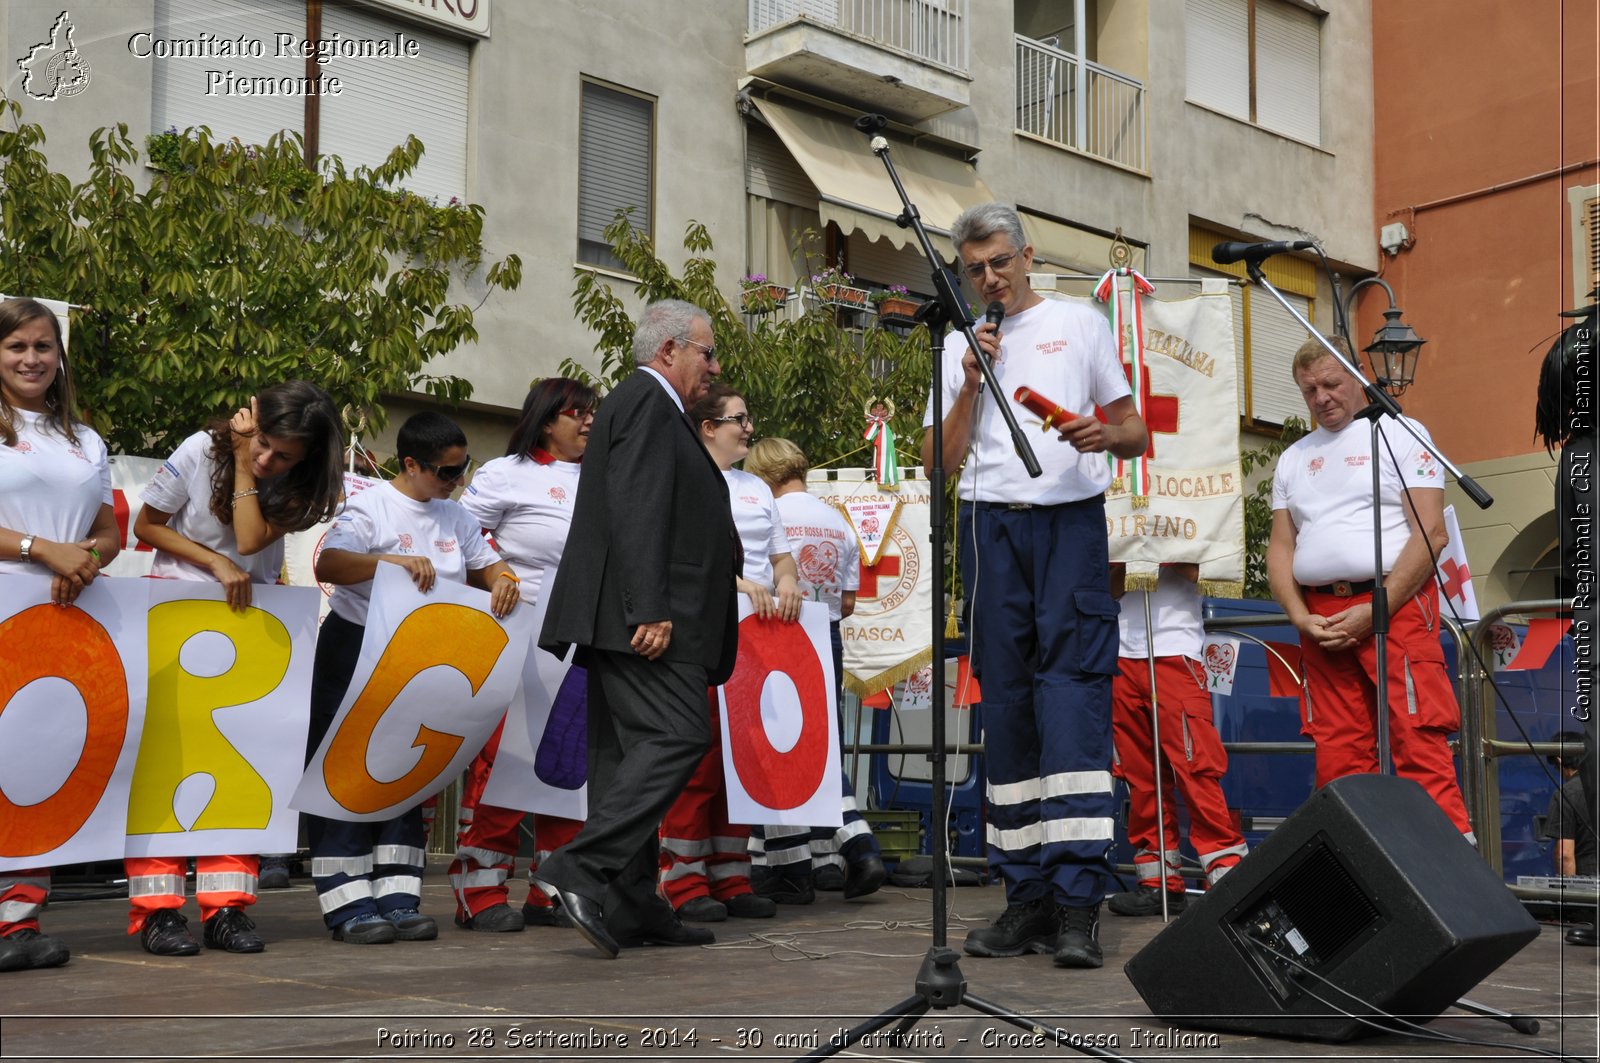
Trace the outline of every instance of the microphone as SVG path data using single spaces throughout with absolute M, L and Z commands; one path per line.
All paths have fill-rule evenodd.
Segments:
M 997 300 L 988 304 L 985 313 L 985 321 L 990 324 L 994 325 L 997 329 L 1005 317 L 1005 308 L 1003 304 Z
M 1283 253 L 1312 249 L 1317 245 L 1312 241 L 1275 241 L 1256 243 L 1232 242 L 1217 243 L 1212 249 L 1211 256 L 1214 262 L 1220 264 L 1231 264 L 1242 260 L 1258 262 L 1264 258 Z
M 1025 386 L 1016 388 L 1014 399 L 1026 409 L 1040 417 L 1043 422 L 1041 431 L 1048 431 L 1078 417 L 1049 399 Z

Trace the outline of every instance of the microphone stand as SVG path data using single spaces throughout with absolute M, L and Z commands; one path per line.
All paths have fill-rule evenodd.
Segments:
M 933 597 L 932 688 L 941 697 L 945 688 L 944 593 L 946 539 L 942 450 L 944 325 L 957 321 L 1011 429 L 1018 451 L 1031 476 L 1041 475 L 1037 459 L 1000 392 L 988 360 L 976 342 L 954 275 L 942 264 L 895 170 L 887 141 L 878 134 L 888 121 L 881 115 L 866 115 L 854 124 L 872 139 L 872 150 L 883 162 L 904 206 L 897 223 L 912 228 L 932 269 L 938 300 L 925 306 L 917 317 L 928 326 L 932 359 L 932 468 L 927 471 L 930 487 L 930 531 L 936 575 Z M 947 944 L 948 835 L 941 822 L 930 822 L 934 874 L 932 882 L 933 941 L 915 977 L 913 994 L 806 1055 L 803 1060 L 827 1059 L 875 1032 L 899 1021 L 892 1035 L 895 1044 L 907 1043 L 909 1032 L 930 1009 L 943 1010 L 962 1005 L 1033 1034 L 1050 1036 L 1056 1046 L 1068 1045 L 1082 1053 L 1114 1060 L 1126 1059 L 1064 1029 L 1037 1021 L 970 993 L 959 965 L 960 954 Z M 930 816 L 943 816 L 946 802 L 946 714 L 942 702 L 934 707 L 930 753 L 932 800 Z
M 1388 706 L 1387 642 L 1391 616 L 1384 581 L 1381 510 L 1380 437 L 1380 418 L 1387 414 L 1419 444 L 1426 446 L 1446 471 L 1455 476 L 1460 487 L 1479 508 L 1486 509 L 1494 502 L 1492 496 L 1441 453 L 1431 440 L 1425 440 L 1413 424 L 1403 418 L 1398 403 L 1375 382 L 1368 382 L 1357 366 L 1312 325 L 1263 275 L 1260 264 L 1265 256 L 1251 256 L 1246 259 L 1247 271 L 1251 280 L 1267 292 L 1360 384 L 1368 404 L 1354 416 L 1369 421 L 1373 512 L 1374 584 L 1372 595 L 1372 630 L 1375 640 L 1376 743 L 1379 772 L 1386 775 L 1391 769 Z

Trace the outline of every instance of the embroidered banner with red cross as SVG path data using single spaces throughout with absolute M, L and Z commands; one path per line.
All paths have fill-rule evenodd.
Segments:
M 1123 366 L 1150 434 L 1142 462 L 1123 462 L 1105 496 L 1110 559 L 1127 563 L 1129 589 L 1152 589 L 1160 563 L 1198 562 L 1202 587 L 1207 594 L 1237 597 L 1242 591 L 1244 549 L 1243 484 L 1239 460 L 1237 378 L 1231 305 L 1224 284 L 1201 295 L 1167 301 L 1139 293 L 1137 300 L 1124 279 L 1116 297 L 1123 303 L 1114 318 L 1123 333 Z M 1107 307 L 1093 300 L 1045 290 L 1041 296 L 1078 300 L 1103 317 Z M 1142 328 L 1141 344 L 1128 343 L 1128 330 Z
M 807 487 L 815 496 L 852 515 L 852 523 L 859 528 L 858 516 L 871 514 L 880 502 L 894 518 L 883 522 L 875 549 L 869 554 L 864 545 L 855 613 L 841 622 L 845 685 L 859 695 L 871 695 L 908 678 L 932 660 L 932 581 L 938 577 L 938 568 L 927 556 L 930 528 L 928 482 L 917 469 L 905 471 L 899 488 L 890 492 L 879 487 L 871 469 L 812 470 Z
M 1441 611 L 1461 622 L 1478 621 L 1480 617 L 1464 542 L 1454 506 L 1449 504 L 1443 511 L 1449 542 L 1440 555 L 1436 574 L 1441 592 Z

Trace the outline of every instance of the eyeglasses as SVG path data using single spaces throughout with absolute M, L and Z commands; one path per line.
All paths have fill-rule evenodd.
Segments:
M 1005 270 L 1019 254 L 1014 252 L 993 257 L 984 262 L 973 263 L 963 267 L 963 271 L 967 277 L 975 281 L 980 280 L 984 277 L 986 270 L 993 270 L 997 275 Z
M 595 416 L 596 412 L 596 408 L 592 406 L 586 406 L 584 407 L 575 407 L 564 409 L 558 411 L 559 415 L 570 417 L 576 420 L 582 420 L 586 418 Z
M 753 426 L 754 420 L 752 416 L 747 413 L 738 413 L 709 419 L 714 423 L 723 424 L 736 423 L 742 428 L 747 428 Z
M 691 345 L 701 350 L 707 362 L 715 360 L 716 356 L 716 350 L 714 345 L 710 346 L 705 345 L 691 339 L 683 338 L 679 342 Z
M 419 467 L 425 471 L 431 473 L 443 482 L 453 482 L 463 478 L 473 465 L 473 460 L 469 455 L 466 460 L 459 464 L 443 466 L 427 462 L 418 462 Z

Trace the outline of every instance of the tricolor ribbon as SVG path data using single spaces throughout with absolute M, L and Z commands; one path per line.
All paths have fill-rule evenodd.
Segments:
M 887 416 L 869 416 L 868 423 L 863 438 L 875 447 L 874 470 L 879 486 L 897 486 L 900 481 L 900 473 L 896 451 L 896 440 Z
M 1140 416 L 1144 417 L 1144 397 L 1148 392 L 1145 361 L 1143 314 L 1140 296 L 1154 293 L 1155 287 L 1135 269 L 1124 267 L 1108 270 L 1094 288 L 1094 298 L 1107 304 L 1110 326 L 1117 343 L 1119 358 L 1126 366 L 1135 407 Z M 1136 509 L 1148 505 L 1148 471 L 1146 458 L 1143 454 L 1131 459 L 1122 459 L 1108 455 L 1114 482 L 1127 478 L 1132 504 Z M 1128 295 L 1132 314 L 1124 310 L 1123 295 Z M 1124 290 L 1118 278 L 1127 278 L 1128 284 Z

